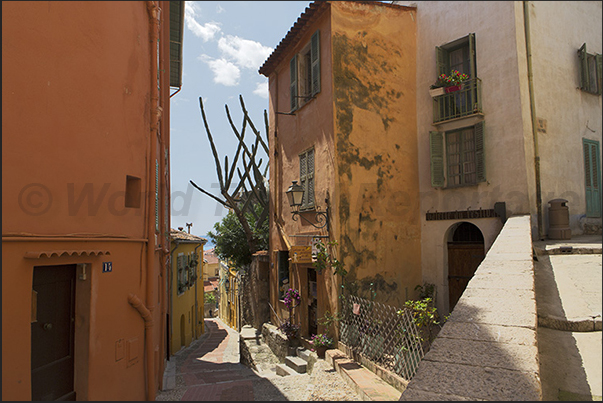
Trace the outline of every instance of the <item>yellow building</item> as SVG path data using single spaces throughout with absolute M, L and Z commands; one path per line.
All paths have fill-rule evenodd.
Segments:
M 215 252 L 215 248 L 211 248 L 204 252 L 204 265 L 203 280 L 208 280 L 211 278 L 219 278 L 220 261 L 218 257 Z
M 236 269 L 227 266 L 226 262 L 220 261 L 220 269 L 219 273 L 220 277 L 219 288 L 219 315 L 221 320 L 230 327 L 239 331 L 241 327 L 239 318 L 240 314 L 239 283 L 240 278 Z
M 171 262 L 171 272 L 169 276 L 169 285 L 170 295 L 168 316 L 169 314 L 170 355 L 176 354 L 181 348 L 188 346 L 204 332 L 204 324 L 203 317 L 204 307 L 202 269 L 203 247 L 207 240 L 183 231 L 171 229 L 170 234 L 171 246 L 170 250 Z

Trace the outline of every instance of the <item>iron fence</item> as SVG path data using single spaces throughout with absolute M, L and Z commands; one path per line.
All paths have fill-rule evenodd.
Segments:
M 433 124 L 482 112 L 481 91 L 481 81 L 478 77 L 463 82 L 460 90 L 442 95 L 433 98 Z
M 347 296 L 341 308 L 342 316 L 340 323 L 340 340 L 356 353 L 360 354 L 372 362 L 398 375 L 407 380 L 411 380 L 416 373 L 417 367 L 424 354 L 417 327 L 412 319 L 412 312 L 407 308 L 402 309 L 353 296 Z

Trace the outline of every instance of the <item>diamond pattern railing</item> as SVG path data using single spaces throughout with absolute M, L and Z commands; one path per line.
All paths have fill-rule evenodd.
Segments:
M 355 352 L 407 380 L 412 379 L 424 354 L 421 344 L 418 330 L 412 319 L 412 311 L 406 308 L 402 309 L 353 296 L 348 296 L 342 306 L 342 320 L 340 320 L 340 340 Z

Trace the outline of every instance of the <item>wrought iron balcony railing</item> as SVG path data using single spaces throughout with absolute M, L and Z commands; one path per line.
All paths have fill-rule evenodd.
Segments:
M 443 94 L 433 98 L 433 123 L 438 123 L 453 119 L 480 113 L 482 113 L 481 92 L 481 81 L 478 77 L 463 82 L 460 90 Z

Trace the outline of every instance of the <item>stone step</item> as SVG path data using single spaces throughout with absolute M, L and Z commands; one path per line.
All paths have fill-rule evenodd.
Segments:
M 370 401 L 374 400 L 381 401 L 395 401 L 399 400 L 402 393 L 386 382 L 378 376 L 366 368 L 350 359 L 341 351 L 337 349 L 326 350 L 325 359 L 344 379 L 361 396 L 363 401 Z
M 275 366 L 277 376 L 278 375 L 281 376 L 297 375 L 297 372 L 296 372 L 291 368 L 285 364 L 281 363 L 280 363 Z
M 302 358 L 295 356 L 287 356 L 285 359 L 285 364 L 294 370 L 299 373 L 305 373 L 307 368 L 307 362 Z
M 307 362 L 309 361 L 309 359 L 311 351 L 302 347 L 298 347 L 297 350 L 297 356 L 303 359 Z

